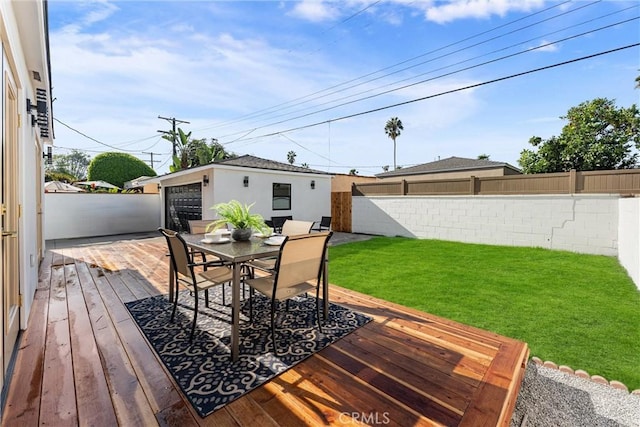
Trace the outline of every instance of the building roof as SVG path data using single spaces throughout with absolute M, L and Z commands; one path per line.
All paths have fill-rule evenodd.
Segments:
M 304 173 L 323 174 L 329 174 L 326 172 L 293 165 L 291 164 L 279 162 L 250 155 L 243 155 L 238 157 L 223 160 L 214 162 L 213 165 L 223 165 L 261 169 Z
M 330 173 L 312 169 L 266 159 L 250 155 L 243 155 L 238 157 L 216 161 L 211 163 L 177 171 L 149 178 L 141 177 L 131 181 L 137 181 L 137 185 L 143 185 L 151 183 L 160 183 L 165 179 L 180 176 L 211 169 L 217 166 L 228 166 L 267 170 L 302 173 L 328 175 L 334 175 Z
M 464 158 L 452 156 L 448 158 L 418 165 L 411 167 L 403 168 L 379 174 L 375 177 L 382 178 L 401 176 L 427 174 L 459 171 L 481 169 L 489 169 L 503 167 L 511 169 L 519 173 L 521 172 L 519 169 L 507 163 L 488 160 Z

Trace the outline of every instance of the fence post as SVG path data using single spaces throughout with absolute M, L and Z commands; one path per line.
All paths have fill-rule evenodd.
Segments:
M 408 189 L 407 181 L 404 179 L 402 179 L 401 184 L 401 194 L 404 195 L 402 196 L 407 195 Z
M 470 176 L 470 190 L 469 194 L 474 195 L 478 194 L 477 193 L 476 188 L 477 178 L 474 176 Z
M 577 174 L 575 169 L 571 169 L 569 172 L 569 194 L 573 194 L 577 193 Z

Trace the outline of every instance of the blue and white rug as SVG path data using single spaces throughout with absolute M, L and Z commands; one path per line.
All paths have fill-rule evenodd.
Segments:
M 170 321 L 172 306 L 166 295 L 155 296 L 127 303 L 125 305 L 149 342 L 200 416 L 204 417 L 287 370 L 311 355 L 369 322 L 371 318 L 334 304 L 330 304 L 328 318 L 323 324 L 323 334 L 317 329 L 314 297 L 298 297 L 291 300 L 288 313 L 283 304 L 277 312 L 276 335 L 279 356 L 274 355 L 271 340 L 269 313 L 270 300 L 256 292 L 253 302 L 254 316 L 253 324 L 248 319 L 249 308 L 247 301 L 243 301 L 240 327 L 240 356 L 236 362 L 232 362 L 230 356 L 230 306 L 222 306 L 222 286 L 210 289 L 210 307 L 206 308 L 203 301 L 205 293 L 201 292 L 201 302 L 195 334 L 191 343 L 189 337 L 193 313 L 194 298 L 187 292 L 180 292 L 175 322 Z M 228 303 L 231 299 L 229 287 L 225 286 Z

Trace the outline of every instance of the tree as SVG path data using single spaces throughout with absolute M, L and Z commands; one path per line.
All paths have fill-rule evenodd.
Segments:
M 295 162 L 295 161 L 297 154 L 293 151 L 289 151 L 287 154 L 287 159 L 289 163 L 293 165 Z
M 102 180 L 122 188 L 125 182 L 143 176 L 156 176 L 156 172 L 143 161 L 127 153 L 108 152 L 97 155 L 91 162 L 88 168 L 88 180 Z
M 83 180 L 86 176 L 88 166 L 90 162 L 90 156 L 80 150 L 72 149 L 70 153 L 65 155 L 63 154 L 53 156 L 53 164 L 45 167 L 46 172 L 57 172 L 75 177 L 75 180 Z
M 355 169 L 351 169 L 349 173 L 349 175 L 350 175 L 354 176 L 358 174 L 358 171 L 354 168 Z
M 175 140 L 176 155 L 173 158 L 173 163 L 170 167 L 170 171 L 173 172 L 189 168 L 190 164 L 189 159 L 189 145 L 192 131 L 186 134 L 181 128 L 178 128 L 177 136 L 173 131 L 171 131 L 161 137 L 174 143 Z
M 64 172 L 54 171 L 45 171 L 45 182 L 54 181 L 59 181 L 67 183 L 72 183 L 78 180 L 76 177 Z
M 387 121 L 384 129 L 387 136 L 393 140 L 394 148 L 394 171 L 396 168 L 396 138 L 401 135 L 401 131 L 404 129 L 401 120 L 396 117 L 392 117 Z
M 529 143 L 538 151 L 526 149 L 522 151 L 518 161 L 524 173 L 542 173 L 568 171 L 572 169 L 584 171 L 634 168 L 637 162 L 638 154 L 632 151 L 633 147 L 640 148 L 640 113 L 635 104 L 628 108 L 617 108 L 614 101 L 604 98 L 597 98 L 591 101 L 587 101 L 569 109 L 567 115 L 560 118 L 569 120 L 559 136 L 553 136 L 546 140 L 536 136 L 530 138 Z
M 237 157 L 234 153 L 227 152 L 223 145 L 219 143 L 217 139 L 211 137 L 211 141 L 208 145 L 205 138 L 201 139 L 196 139 L 189 141 L 187 150 L 190 167 L 205 165 L 210 163 L 216 161 Z
M 481 154 L 477 156 L 477 159 L 480 160 L 490 160 L 490 155 L 486 154 Z

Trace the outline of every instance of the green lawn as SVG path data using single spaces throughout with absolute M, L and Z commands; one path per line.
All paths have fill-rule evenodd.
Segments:
M 371 240 L 330 247 L 330 282 L 343 287 L 528 342 L 532 356 L 602 376 L 610 380 L 619 380 L 632 389 L 640 389 L 640 293 L 616 258 L 534 248 L 481 245 L 431 240 L 375 237 Z

